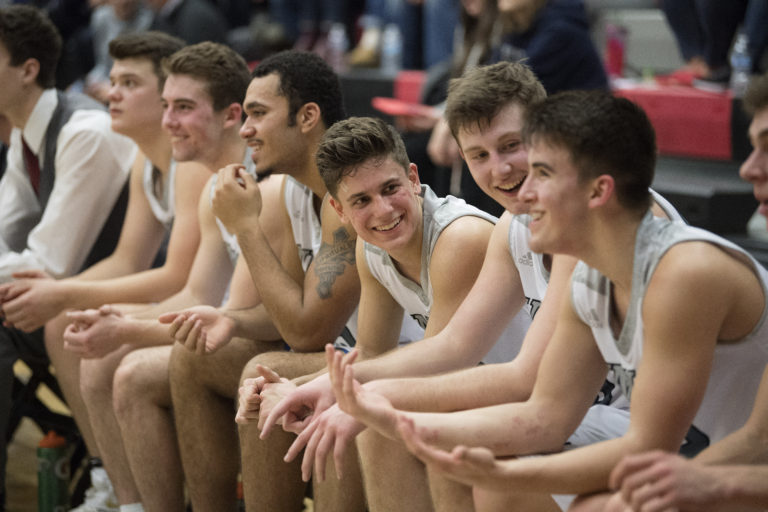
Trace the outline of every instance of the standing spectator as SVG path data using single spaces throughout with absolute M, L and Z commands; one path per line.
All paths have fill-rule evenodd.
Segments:
M 768 3 L 763 0 L 735 0 L 724 2 L 713 0 L 661 0 L 660 5 L 675 36 L 681 55 L 687 63 L 686 67 L 672 75 L 675 80 L 689 84 L 696 78 L 712 83 L 727 84 L 730 74 L 730 67 L 728 61 L 728 53 L 736 33 L 741 23 L 749 42 L 749 52 L 752 57 L 753 71 L 759 71 L 759 63 L 768 43 L 768 32 L 765 28 L 768 23 Z
M 147 4 L 154 12 L 155 16 L 150 26 L 151 30 L 158 30 L 180 38 L 188 44 L 194 44 L 205 41 L 224 43 L 226 41 L 227 23 L 221 11 L 213 4 L 207 0 L 147 0 Z
M 152 12 L 143 4 L 142 0 L 108 0 L 104 4 L 95 8 L 92 14 L 90 25 L 95 65 L 86 76 L 85 80 L 86 92 L 97 100 L 104 102 L 108 102 L 109 82 L 109 72 L 112 66 L 112 60 L 109 55 L 108 45 L 114 38 L 123 33 L 145 31 L 152 22 Z

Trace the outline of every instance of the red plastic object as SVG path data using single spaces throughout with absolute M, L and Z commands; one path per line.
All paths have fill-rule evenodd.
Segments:
M 426 76 L 425 71 L 415 70 L 399 71 L 393 85 L 393 96 L 398 99 L 408 103 L 420 103 L 422 89 Z
M 374 97 L 371 102 L 372 106 L 376 109 L 386 114 L 393 116 L 420 116 L 435 117 L 437 116 L 435 108 L 427 105 L 406 102 L 396 98 L 378 97 Z
M 661 86 L 652 88 L 642 87 L 615 90 L 615 94 L 632 100 L 643 108 L 651 121 L 656 132 L 658 149 L 661 154 L 673 156 L 684 156 L 728 160 L 732 158 L 731 123 L 732 100 L 729 94 L 707 92 L 688 87 L 674 86 Z

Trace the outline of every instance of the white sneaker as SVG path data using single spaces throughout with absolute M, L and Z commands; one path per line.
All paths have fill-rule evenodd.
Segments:
M 119 504 L 110 481 L 105 470 L 100 467 L 90 469 L 91 479 L 91 487 L 85 491 L 85 495 L 84 502 L 79 506 L 73 509 L 69 512 L 119 512 Z

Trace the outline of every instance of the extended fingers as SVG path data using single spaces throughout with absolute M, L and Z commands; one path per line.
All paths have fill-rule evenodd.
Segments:
M 301 467 L 302 473 L 302 480 L 308 482 L 312 474 L 312 470 L 314 463 L 316 449 L 324 433 L 324 429 L 319 426 L 310 437 L 310 439 L 305 448 Z
M 315 421 L 310 423 L 296 438 L 289 448 L 284 458 L 284 462 L 289 462 L 295 459 L 295 458 L 305 447 L 317 428 L 319 422 Z
M 256 364 L 256 370 L 259 374 L 261 376 L 269 383 L 279 383 L 281 380 L 280 376 L 275 372 L 269 368 L 260 364 Z
M 176 312 L 168 312 L 162 314 L 158 316 L 158 321 L 163 324 L 170 324 L 176 320 L 182 313 Z

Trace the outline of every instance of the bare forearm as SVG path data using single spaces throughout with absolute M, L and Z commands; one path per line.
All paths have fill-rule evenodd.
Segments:
M 585 494 L 607 490 L 610 471 L 621 458 L 632 449 L 623 437 L 568 451 L 542 456 L 501 461 L 507 482 L 507 488 L 522 490 L 529 492 L 553 494 Z
M 303 299 L 303 289 L 284 269 L 269 245 L 267 240 L 257 223 L 246 230 L 238 233 L 238 240 L 243 255 L 248 265 L 254 285 L 260 296 L 264 307 L 269 314 L 270 324 L 281 333 L 292 333 L 301 322 L 301 318 Z M 255 333 L 261 332 L 260 328 L 266 325 L 259 319 L 248 319 L 246 315 L 238 316 L 238 324 L 243 326 L 243 337 L 258 338 L 258 336 L 245 334 L 249 331 Z
M 517 371 L 513 363 L 481 365 L 454 372 L 434 376 L 418 378 L 386 379 L 371 382 L 372 389 L 384 395 L 399 409 L 429 412 L 449 412 L 509 403 L 525 401 L 529 397 L 532 383 Z
M 413 419 L 417 427 L 429 442 L 449 450 L 457 445 L 485 446 L 499 456 L 520 455 L 555 451 L 560 450 L 570 433 L 561 428 L 555 428 L 563 423 L 551 414 L 539 411 L 527 403 L 514 403 L 447 413 L 403 412 L 403 414 Z
M 62 282 L 66 295 L 67 308 L 84 309 L 98 307 L 103 304 L 120 303 L 149 303 L 161 301 L 178 292 L 183 287 L 186 276 L 177 276 L 162 268 L 158 268 L 125 276 L 110 279 L 82 281 L 78 279 L 69 280 Z
M 723 510 L 766 510 L 768 506 L 768 466 L 746 466 L 722 466 L 706 468 L 706 471 L 711 472 L 713 477 L 722 483 L 718 488 L 719 502 L 723 503 Z
M 113 254 L 86 269 L 73 279 L 88 281 L 104 279 L 127 275 L 144 270 L 135 263 L 126 258 L 117 257 Z
M 719 464 L 768 464 L 768 441 L 756 432 L 743 428 L 733 433 L 707 448 L 698 455 L 695 460 L 704 464 L 712 465 Z
M 147 347 L 172 344 L 174 340 L 169 334 L 168 327 L 153 319 L 143 318 L 131 318 L 124 321 L 115 332 L 116 338 L 123 344 L 129 344 L 138 347 Z
M 225 314 L 234 321 L 234 329 L 233 336 L 264 341 L 276 341 L 281 339 L 280 333 L 273 323 L 269 314 L 262 304 L 254 307 L 241 309 L 230 309 L 224 310 Z
M 463 368 L 477 363 L 472 356 L 471 352 L 464 349 L 458 341 L 451 339 L 444 331 L 438 335 L 415 342 L 396 350 L 392 350 L 378 357 L 361 361 L 355 364 L 355 376 L 361 382 L 366 382 L 376 379 L 382 379 L 427 376 Z

